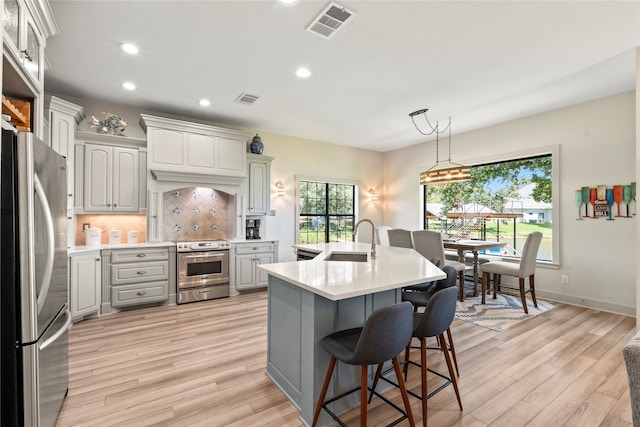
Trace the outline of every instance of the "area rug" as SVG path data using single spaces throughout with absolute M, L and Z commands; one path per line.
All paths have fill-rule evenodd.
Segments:
M 530 298 L 527 299 L 527 303 L 529 314 L 524 313 L 520 296 L 516 296 L 500 293 L 495 300 L 488 294 L 486 298 L 486 304 L 481 304 L 481 297 L 467 297 L 464 302 L 457 301 L 456 317 L 469 322 L 497 331 L 501 331 L 551 309 L 555 308 L 554 304 L 537 299 L 538 307 L 534 307 Z

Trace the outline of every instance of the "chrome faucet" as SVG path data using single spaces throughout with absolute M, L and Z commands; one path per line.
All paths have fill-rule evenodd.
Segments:
M 354 229 L 352 236 L 352 241 L 356 242 L 355 241 L 355 239 L 358 227 L 362 222 L 367 222 L 371 224 L 372 230 L 371 256 L 372 260 L 376 258 L 376 252 L 375 248 L 376 240 L 376 230 L 374 224 L 371 220 L 367 219 L 362 219 L 355 224 Z

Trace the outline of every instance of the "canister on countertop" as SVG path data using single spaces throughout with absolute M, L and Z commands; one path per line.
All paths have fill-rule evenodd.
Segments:
M 84 230 L 85 234 L 85 245 L 90 246 L 99 246 L 101 243 L 102 230 L 99 228 L 87 228 Z
M 134 243 L 138 243 L 138 231 L 134 230 L 129 230 L 127 236 L 127 241 L 129 244 Z
M 121 244 L 121 231 L 116 229 L 109 231 L 109 244 L 113 245 L 120 244 Z

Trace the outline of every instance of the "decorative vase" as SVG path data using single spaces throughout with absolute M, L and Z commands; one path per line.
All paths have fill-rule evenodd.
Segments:
M 264 146 L 261 138 L 257 133 L 252 139 L 252 141 L 250 145 L 250 149 L 251 153 L 256 154 L 262 154 Z

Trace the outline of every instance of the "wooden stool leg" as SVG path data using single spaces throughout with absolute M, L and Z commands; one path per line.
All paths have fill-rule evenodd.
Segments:
M 404 373 L 404 377 L 405 381 L 407 380 L 409 363 L 411 344 L 411 339 L 410 341 L 406 348 L 405 353 L 404 365 L 403 367 Z
M 410 425 L 410 426 L 415 427 L 415 422 L 411 411 L 411 407 L 408 398 L 408 396 L 405 384 L 402 378 L 402 374 L 398 360 L 396 355 L 392 360 L 393 365 L 396 376 L 398 380 L 398 384 L 399 384 L 404 405 Z
M 422 406 L 423 426 L 427 427 L 427 402 L 428 398 L 427 385 L 427 361 L 426 342 L 426 338 L 420 338 L 421 364 L 421 386 Z
M 368 380 L 368 368 L 365 364 L 361 368 L 361 394 L 360 398 L 361 402 L 360 411 L 360 427 L 367 427 L 367 402 Z
M 445 358 L 448 368 L 450 376 L 455 392 L 459 405 L 461 411 L 463 410 L 459 391 L 455 374 L 453 371 L 453 368 L 451 360 L 447 350 L 446 352 L 445 350 Z M 440 334 L 441 339 L 444 340 L 444 334 Z
M 459 280 L 460 286 L 459 299 L 461 302 L 464 301 L 466 295 L 465 294 L 465 274 L 463 269 L 459 274 Z
M 369 394 L 368 403 L 371 403 L 374 391 L 376 387 L 382 372 L 383 364 L 384 363 L 380 363 L 377 367 L 376 373 L 371 387 L 371 393 Z
M 534 307 L 538 308 L 535 292 L 534 276 L 533 274 L 529 277 L 529 281 L 532 298 L 534 305 Z
M 451 352 L 456 371 L 458 378 L 459 376 L 459 371 L 458 367 L 456 354 L 454 344 L 452 337 L 451 329 L 449 327 L 447 330 L 447 336 L 449 343 L 449 348 Z
M 497 289 L 498 291 L 500 287 L 501 275 L 499 274 L 495 274 L 494 272 L 493 279 L 493 299 L 496 299 L 496 295 Z
M 337 359 L 332 356 L 330 362 L 324 381 L 316 407 L 312 424 L 312 427 L 316 426 L 328 388 L 331 378 Z

